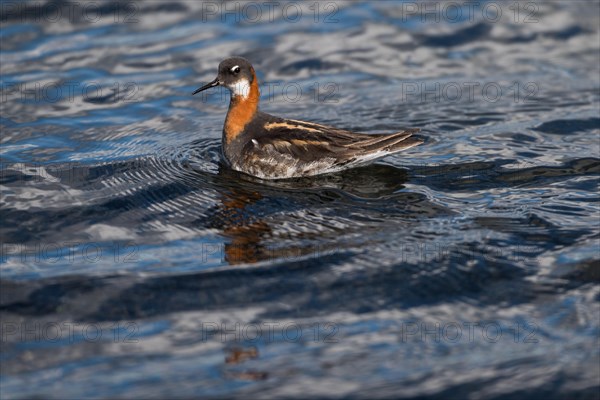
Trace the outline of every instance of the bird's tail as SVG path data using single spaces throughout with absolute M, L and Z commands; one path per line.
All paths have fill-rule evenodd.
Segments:
M 359 142 L 354 143 L 351 147 L 351 151 L 348 155 L 350 160 L 349 164 L 358 166 L 370 163 L 384 157 L 418 145 L 424 142 L 421 138 L 412 137 L 412 134 L 418 132 L 420 129 L 408 129 L 406 130 L 392 134 L 374 135 L 367 139 Z
M 408 129 L 393 134 L 375 135 L 367 140 L 356 143 L 355 146 L 365 153 L 378 152 L 385 152 L 394 153 L 423 143 L 423 140 L 412 136 L 415 133 L 419 131 L 419 129 Z

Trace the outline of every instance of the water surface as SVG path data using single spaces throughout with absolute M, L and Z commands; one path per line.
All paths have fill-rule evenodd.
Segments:
M 25 3 L 3 9 L 1 25 L 2 169 L 0 316 L 2 320 L 1 398 L 124 398 L 251 397 L 464 398 L 597 398 L 600 384 L 599 311 L 600 42 L 598 2 L 483 3 L 470 11 L 434 2 L 437 20 L 413 3 L 288 3 L 282 3 L 271 12 L 259 3 L 242 3 L 228 12 L 213 2 L 153 2 Z M 229 96 L 219 89 L 193 98 L 190 92 L 214 78 L 219 60 L 234 54 L 249 58 L 259 73 L 264 111 L 370 133 L 390 132 L 417 126 L 426 143 L 371 166 L 311 179 L 265 182 L 230 171 L 220 163 L 220 136 Z M 295 6 L 304 13 L 294 21 Z

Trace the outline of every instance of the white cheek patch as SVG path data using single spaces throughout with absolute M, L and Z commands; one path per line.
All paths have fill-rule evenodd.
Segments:
M 250 84 L 248 80 L 244 79 L 241 79 L 231 85 L 230 88 L 232 91 L 233 95 L 238 96 L 243 96 L 241 97 L 246 98 L 249 96 L 250 92 Z

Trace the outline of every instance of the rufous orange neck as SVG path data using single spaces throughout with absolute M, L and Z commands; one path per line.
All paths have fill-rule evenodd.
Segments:
M 244 128 L 252 119 L 258 109 L 258 106 L 260 94 L 258 85 L 258 81 L 253 71 L 253 79 L 248 92 L 248 96 L 236 95 L 232 94 L 231 100 L 224 127 L 224 133 L 225 141 L 228 143 L 235 139 L 239 134 L 243 132 Z

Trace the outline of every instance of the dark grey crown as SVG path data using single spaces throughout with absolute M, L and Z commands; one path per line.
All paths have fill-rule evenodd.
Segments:
M 240 57 L 232 57 L 222 61 L 219 65 L 218 74 L 219 83 L 225 86 L 230 86 L 242 79 L 246 79 L 251 84 L 253 80 L 253 68 L 250 62 L 244 58 Z

